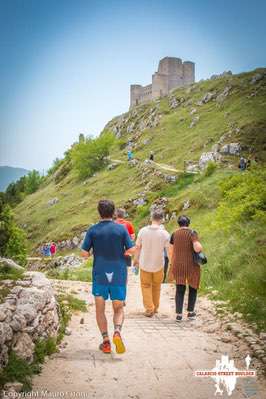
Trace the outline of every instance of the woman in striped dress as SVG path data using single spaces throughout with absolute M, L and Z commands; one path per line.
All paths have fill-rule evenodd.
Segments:
M 202 247 L 198 239 L 197 233 L 189 228 L 190 220 L 187 216 L 180 216 L 178 219 L 179 228 L 172 234 L 170 244 L 171 267 L 170 272 L 176 283 L 176 294 L 175 298 L 176 302 L 176 321 L 181 322 L 182 318 L 184 297 L 187 283 L 189 287 L 188 302 L 188 317 L 191 321 L 196 318 L 196 314 L 194 310 L 200 281 L 200 266 L 193 261 L 193 251 L 198 252 L 202 252 Z M 171 279 L 170 275 L 168 279 Z

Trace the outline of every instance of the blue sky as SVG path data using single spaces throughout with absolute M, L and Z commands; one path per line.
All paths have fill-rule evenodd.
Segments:
M 181 0 L 122 0 L 0 0 L 0 165 L 22 166 L 26 168 L 47 169 L 56 157 L 61 157 L 66 149 L 76 140 L 80 132 L 97 135 L 112 117 L 126 111 L 129 105 L 129 84 L 134 83 L 147 84 L 151 82 L 151 75 L 157 68 L 159 59 L 165 56 L 175 56 L 196 62 L 196 79 L 206 78 L 229 69 L 236 73 L 266 65 L 266 1 L 224 0 Z

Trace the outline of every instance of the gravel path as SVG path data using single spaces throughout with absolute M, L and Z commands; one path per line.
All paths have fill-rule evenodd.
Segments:
M 87 299 L 89 312 L 74 314 L 70 323 L 71 335 L 65 337 L 59 353 L 54 354 L 45 364 L 42 373 L 33 379 L 33 392 L 40 397 L 50 398 L 59 397 L 68 398 L 81 397 L 105 399 L 175 399 L 200 399 L 213 398 L 215 394 L 215 382 L 210 378 L 198 378 L 194 376 L 195 370 L 212 369 L 222 354 L 228 354 L 235 362 L 236 368 L 245 369 L 244 359 L 248 352 L 246 345 L 234 336 L 227 338 L 227 342 L 222 342 L 222 325 L 215 315 L 211 305 L 206 298 L 200 298 L 198 305 L 198 321 L 184 321 L 181 325 L 174 322 L 174 288 L 167 284 L 163 284 L 160 313 L 151 319 L 145 318 L 142 314 L 142 305 L 138 278 L 130 274 L 126 318 L 122 334 L 128 351 L 123 355 L 104 355 L 98 349 L 100 336 L 96 326 L 93 301 L 88 284 L 77 282 L 53 282 L 57 290 L 61 287 L 66 291 L 75 290 L 80 298 Z M 265 382 L 256 378 L 238 378 L 236 385 L 231 397 L 235 399 L 242 398 L 266 398 Z M 111 328 L 111 303 L 107 307 Z M 252 361 L 250 368 L 260 367 L 258 363 Z M 225 386 L 222 397 L 228 398 Z M 84 317 L 84 324 L 79 323 Z

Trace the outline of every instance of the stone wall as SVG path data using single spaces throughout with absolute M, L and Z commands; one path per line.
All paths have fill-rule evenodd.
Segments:
M 50 281 L 41 272 L 26 272 L 22 280 L 17 281 L 7 280 L 1 281 L 1 287 L 10 290 L 4 301 L 0 306 L 0 369 L 7 364 L 9 351 L 13 350 L 17 355 L 30 363 L 33 359 L 34 350 L 36 341 L 40 339 L 45 339 L 49 337 L 56 337 L 59 329 L 59 318 L 58 307 Z
M 168 95 L 170 90 L 190 84 L 195 82 L 195 63 L 188 61 L 182 62 L 181 58 L 170 57 L 166 57 L 161 59 L 159 63 L 158 71 L 152 75 L 152 84 L 146 86 L 138 85 L 130 85 L 130 108 L 149 101 L 156 98 Z

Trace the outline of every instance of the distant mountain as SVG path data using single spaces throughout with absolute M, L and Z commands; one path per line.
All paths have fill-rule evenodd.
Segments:
M 6 166 L 0 166 L 0 191 L 5 191 L 8 186 L 11 182 L 15 182 L 17 180 L 21 177 L 25 175 L 30 171 L 22 168 L 21 168 Z

